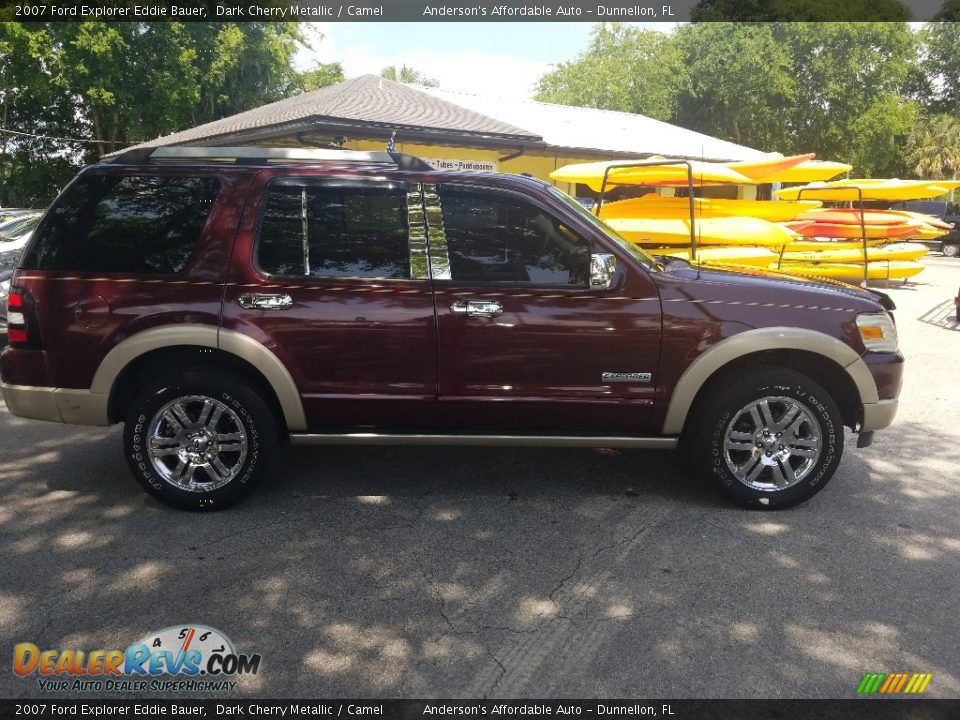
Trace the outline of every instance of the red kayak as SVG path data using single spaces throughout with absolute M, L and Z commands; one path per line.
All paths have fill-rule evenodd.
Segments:
M 830 208 L 828 209 L 812 209 L 800 213 L 795 219 L 837 224 L 861 224 L 861 210 L 851 208 Z M 864 210 L 862 214 L 864 222 L 868 225 L 897 225 L 906 222 L 905 216 L 885 210 Z

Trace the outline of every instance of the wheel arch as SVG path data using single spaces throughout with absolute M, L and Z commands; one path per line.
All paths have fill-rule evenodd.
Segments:
M 107 412 L 109 422 L 119 422 L 123 417 L 128 403 L 140 382 L 160 363 L 174 368 L 193 367 L 227 367 L 242 374 L 258 386 L 279 419 L 283 420 L 288 431 L 303 431 L 308 427 L 298 389 L 288 370 L 270 350 L 260 343 L 242 334 L 207 325 L 185 324 L 153 328 L 131 336 L 112 349 L 100 364 L 91 386 L 91 393 L 108 396 Z
M 865 403 L 877 403 L 878 397 L 875 382 L 862 358 L 849 346 L 837 339 L 820 332 L 800 328 L 774 327 L 746 331 L 717 343 L 695 359 L 682 374 L 671 396 L 662 430 L 664 434 L 677 435 L 683 432 L 690 411 L 705 395 L 709 388 L 728 374 L 739 372 L 752 365 L 777 365 L 790 368 L 806 374 L 828 391 L 840 407 L 845 424 L 853 428 L 862 421 L 862 408 Z

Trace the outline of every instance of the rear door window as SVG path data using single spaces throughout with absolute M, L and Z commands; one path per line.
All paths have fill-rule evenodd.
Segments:
M 355 278 L 410 279 L 410 255 L 408 239 L 407 194 L 405 185 L 398 183 L 339 182 L 308 182 L 286 179 L 271 184 L 265 201 L 257 247 L 257 265 L 265 273 L 271 275 L 323 278 Z
M 92 174 L 79 177 L 50 210 L 21 266 L 28 269 L 131 274 L 170 274 L 182 272 L 189 261 L 219 191 L 219 180 L 210 176 L 201 177 Z

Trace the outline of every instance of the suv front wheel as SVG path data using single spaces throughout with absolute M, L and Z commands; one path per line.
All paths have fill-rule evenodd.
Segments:
M 136 479 L 151 495 L 168 505 L 183 509 L 220 509 L 232 505 L 253 491 L 269 468 L 277 443 L 277 431 L 272 413 L 259 395 L 247 387 L 242 379 L 231 375 L 199 370 L 189 370 L 161 378 L 145 386 L 132 404 L 124 429 L 125 454 Z
M 701 403 L 695 440 L 699 458 L 696 467 L 708 470 L 719 491 L 741 505 L 763 509 L 786 508 L 808 500 L 825 486 L 836 470 L 843 452 L 844 433 L 842 419 L 836 403 L 822 387 L 804 375 L 790 369 L 766 366 L 752 369 L 720 387 Z

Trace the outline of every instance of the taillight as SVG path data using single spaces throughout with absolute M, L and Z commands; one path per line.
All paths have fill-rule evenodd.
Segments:
M 39 348 L 40 344 L 37 319 L 32 298 L 24 289 L 10 287 L 7 301 L 7 339 L 9 344 L 14 347 Z

